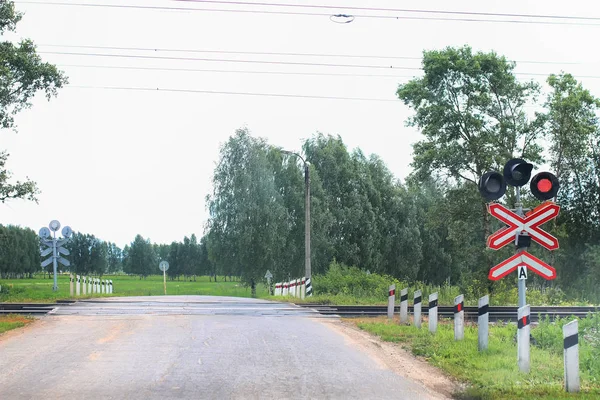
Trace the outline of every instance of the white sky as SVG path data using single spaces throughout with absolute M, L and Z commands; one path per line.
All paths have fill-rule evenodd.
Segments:
M 124 246 L 138 233 L 158 243 L 168 243 L 194 233 L 201 237 L 207 216 L 204 199 L 211 190 L 211 179 L 219 148 L 237 128 L 245 126 L 274 145 L 299 152 L 302 141 L 318 131 L 342 136 L 349 148 L 360 147 L 366 154 L 378 153 L 397 177 L 403 178 L 410 172 L 411 144 L 420 138 L 417 132 L 403 125 L 410 111 L 399 102 L 358 101 L 183 93 L 167 93 L 75 88 L 65 88 L 49 103 L 40 95 L 32 108 L 16 117 L 20 132 L 2 131 L 2 147 L 11 153 L 8 166 L 18 179 L 28 176 L 37 182 L 42 192 L 38 204 L 17 200 L 0 206 L 0 223 L 22 225 L 37 230 L 54 218 L 75 229 Z M 27 13 L 18 27 L 17 37 L 32 38 L 43 52 L 99 53 L 180 57 L 283 61 L 418 67 L 420 60 L 396 60 L 126 51 L 47 47 L 41 45 L 75 45 L 237 51 L 315 53 L 420 57 L 422 50 L 469 44 L 477 50 L 493 50 L 515 60 L 570 62 L 574 65 L 520 63 L 517 72 L 553 73 L 562 70 L 581 76 L 600 76 L 597 46 L 600 26 L 583 26 L 358 18 L 350 24 L 334 24 L 327 17 L 250 14 L 227 12 L 193 12 L 79 7 L 17 2 L 18 9 Z M 159 88 L 373 98 L 395 100 L 396 85 L 407 78 L 317 76 L 137 70 L 61 67 L 68 75 L 72 86 L 102 86 Z M 600 16 L 600 7 L 589 1 L 507 1 L 499 2 L 465 1 L 374 1 L 331 0 L 331 5 L 536 14 Z M 45 60 L 61 65 L 120 66 L 364 74 L 413 75 L 415 70 L 241 64 L 217 62 L 139 59 L 43 54 Z M 152 0 L 79 0 L 83 3 L 155 5 L 174 7 L 257 9 L 249 6 L 232 6 Z M 600 79 L 584 78 L 582 83 L 600 97 Z M 290 4 L 302 4 L 302 0 L 280 0 Z M 334 13 L 353 14 L 342 7 Z

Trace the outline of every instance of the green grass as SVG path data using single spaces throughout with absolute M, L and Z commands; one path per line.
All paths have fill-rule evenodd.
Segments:
M 517 364 L 517 350 L 515 340 L 516 326 L 512 324 L 504 325 L 500 324 L 490 327 L 489 349 L 484 352 L 477 351 L 477 326 L 466 326 L 465 331 L 465 339 L 461 341 L 454 341 L 453 323 L 438 324 L 438 331 L 435 335 L 429 334 L 426 322 L 421 330 L 411 326 L 400 326 L 397 320 L 391 322 L 383 318 L 352 320 L 360 328 L 377 335 L 384 341 L 396 342 L 416 355 L 420 356 L 460 381 L 467 383 L 466 391 L 457 395 L 461 399 L 532 399 L 545 398 L 552 399 L 563 398 L 594 399 L 600 398 L 600 368 L 597 361 L 600 357 L 599 342 L 580 338 L 580 352 L 581 394 L 565 394 L 563 387 L 563 368 L 562 337 L 558 329 L 549 329 L 544 326 L 532 329 L 532 335 L 551 334 L 560 335 L 555 342 L 560 343 L 560 350 L 555 346 L 531 346 L 531 372 L 527 374 L 519 372 Z M 597 331 L 600 318 L 596 318 L 592 323 L 596 330 L 592 327 L 591 331 Z
M 68 274 L 59 276 L 58 281 L 59 292 L 52 292 L 53 280 L 39 276 L 31 279 L 0 280 L 1 289 L 0 296 L 0 302 L 50 302 L 61 300 L 71 299 L 69 278 Z M 173 281 L 167 280 L 167 295 L 211 295 L 218 296 L 251 297 L 251 290 L 238 281 L 226 282 L 220 276 L 217 282 L 209 282 L 209 277 L 197 277 L 196 282 L 187 280 Z M 113 294 L 96 294 L 92 297 L 131 296 L 158 296 L 164 294 L 162 276 L 151 276 L 140 280 L 138 276 L 115 275 L 113 276 L 104 276 L 103 279 L 109 279 L 113 281 Z M 257 289 L 257 297 L 263 297 L 268 296 L 266 287 L 259 285 Z M 89 298 L 93 296 L 87 295 L 78 298 Z
M 30 317 L 23 316 L 17 315 L 0 315 L 0 334 L 10 330 L 24 326 L 34 321 L 34 319 Z

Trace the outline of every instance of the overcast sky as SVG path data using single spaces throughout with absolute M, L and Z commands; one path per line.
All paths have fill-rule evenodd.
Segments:
M 38 230 L 52 219 L 122 246 L 139 233 L 157 243 L 168 243 L 193 233 L 202 236 L 207 216 L 204 197 L 211 192 L 211 178 L 220 147 L 237 128 L 245 127 L 277 146 L 299 152 L 302 141 L 318 131 L 341 136 L 350 149 L 360 147 L 366 154 L 378 153 L 397 177 L 403 178 L 410 172 L 411 144 L 419 139 L 418 131 L 404 126 L 410 111 L 395 98 L 396 85 L 419 73 L 420 60 L 235 54 L 221 52 L 259 52 L 337 54 L 419 58 L 423 50 L 468 44 L 478 50 L 492 50 L 518 61 L 549 61 L 554 63 L 518 63 L 519 73 L 556 73 L 565 70 L 577 76 L 600 76 L 597 42 L 600 32 L 600 20 L 562 20 L 575 25 L 396 19 L 357 17 L 351 24 L 335 24 L 326 16 L 290 15 L 230 12 L 65 6 L 43 0 L 38 3 L 16 2 L 19 10 L 26 12 L 15 37 L 33 39 L 45 60 L 58 64 L 69 75 L 70 85 L 49 103 L 40 95 L 32 108 L 17 116 L 18 132 L 2 131 L 2 146 L 11 153 L 8 166 L 18 179 L 27 176 L 36 181 L 42 191 L 38 204 L 17 200 L 0 205 L 0 223 L 26 226 Z M 336 10 L 149 0 L 82 0 L 78 3 L 346 14 L 459 18 L 451 15 L 348 10 L 345 6 L 600 17 L 600 7 L 589 1 L 513 1 L 493 2 L 471 1 L 368 1 L 338 0 L 325 3 L 341 7 Z M 351 100 L 101 89 L 101 87 L 140 88 L 364 98 L 373 100 Z M 218 51 L 222 53 L 125 50 L 67 47 L 55 45 Z M 97 68 L 103 66 L 262 72 L 256 73 Z M 289 65 L 280 62 L 366 65 L 372 68 Z M 600 97 L 600 79 L 582 78 L 583 84 Z M 279 64 L 189 60 L 181 58 L 274 61 Z M 303 75 L 262 73 L 270 71 L 335 75 Z M 297 0 L 280 0 L 287 4 L 324 4 Z M 499 19 L 495 17 L 463 15 L 463 19 Z M 544 80 L 542 76 L 518 75 L 523 79 Z M 392 76 L 339 76 L 335 74 Z M 112 54 L 106 57 L 88 54 Z

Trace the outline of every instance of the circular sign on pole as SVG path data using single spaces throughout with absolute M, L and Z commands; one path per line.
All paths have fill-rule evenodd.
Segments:
M 169 268 L 169 263 L 166 261 L 161 261 L 159 264 L 159 269 L 164 272 L 168 270 Z
M 51 235 L 51 234 L 50 230 L 46 227 L 42 227 L 39 232 L 39 236 L 44 239 L 48 239 Z
M 62 231 L 61 231 L 63 236 L 66 238 L 70 238 L 71 237 L 73 233 L 72 229 L 68 226 L 64 226 L 66 227 L 63 227 Z
M 55 232 L 59 230 L 61 225 L 60 226 L 60 222 L 56 220 L 52 220 L 49 225 L 49 228 L 53 231 Z

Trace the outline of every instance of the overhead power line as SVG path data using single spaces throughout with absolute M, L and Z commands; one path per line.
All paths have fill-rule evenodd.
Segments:
M 274 3 L 272 2 L 255 2 L 231 0 L 173 0 L 177 2 L 212 4 L 235 5 L 267 6 L 274 7 L 297 8 L 322 9 L 333 10 L 341 10 L 391 12 L 400 12 L 407 13 L 457 15 L 486 16 L 504 17 L 558 19 L 594 20 L 600 22 L 600 17 L 556 15 L 505 13 L 479 12 L 463 11 L 437 10 L 411 9 L 388 8 L 372 7 L 344 6 L 305 4 Z
M 333 96 L 308 95 L 296 94 L 274 93 L 243 92 L 223 91 L 198 90 L 188 89 L 157 88 L 139 87 L 105 86 L 70 85 L 67 85 L 66 88 L 89 89 L 113 90 L 120 91 L 131 91 L 154 92 L 181 93 L 209 94 L 224 95 L 253 96 L 288 98 L 322 99 L 331 100 L 365 101 L 384 102 L 395 102 L 400 104 L 399 100 L 391 99 L 353 97 Z
M 416 75 L 394 75 L 376 74 L 334 73 L 310 72 L 278 71 L 235 70 L 215 69 L 176 68 L 125 66 L 103 65 L 60 64 L 56 65 L 62 68 L 88 68 L 109 69 L 132 70 L 160 71 L 171 72 L 198 72 L 221 73 L 263 74 L 268 75 L 287 75 L 310 76 L 346 77 L 362 77 L 385 78 L 414 78 Z
M 422 71 L 421 67 L 410 67 L 389 65 L 345 64 L 322 63 L 302 62 L 280 61 L 256 60 L 223 59 L 211 58 L 179 57 L 167 57 L 139 55 L 117 54 L 87 53 L 61 52 L 53 52 L 39 51 L 40 54 L 48 54 L 74 56 L 96 57 L 115 58 L 135 59 L 191 61 L 214 62 L 232 63 L 255 64 L 303 66 L 331 67 L 342 68 L 346 67 L 364 69 L 393 70 L 407 70 Z M 519 72 L 515 72 L 515 75 L 536 76 L 549 76 L 551 73 Z M 579 75 L 574 75 L 575 77 L 582 78 L 591 78 L 593 79 L 600 78 L 599 76 Z
M 129 51 L 162 52 L 185 53 L 220 54 L 250 55 L 265 56 L 314 57 L 346 58 L 367 59 L 387 59 L 410 60 L 422 60 L 422 57 L 408 56 L 362 55 L 331 53 L 312 53 L 290 52 L 272 52 L 250 51 L 215 50 L 197 49 L 185 49 L 163 48 L 105 46 L 83 45 L 40 44 L 36 47 L 69 48 L 107 50 Z M 514 62 L 526 64 L 548 64 L 571 65 L 580 65 L 580 62 L 535 60 L 514 60 Z
M 213 12 L 224 12 L 254 14 L 289 15 L 306 16 L 319 16 L 328 18 L 333 14 L 330 12 L 310 12 L 275 10 L 253 9 L 249 10 L 239 8 L 235 9 L 200 8 L 196 7 L 177 7 L 151 6 L 127 4 L 85 3 L 81 3 L 21 0 L 16 2 L 20 4 L 30 4 L 50 6 L 65 6 L 88 7 L 96 8 L 100 7 L 118 9 L 137 9 L 167 11 Z M 358 14 L 354 13 L 352 17 L 406 20 L 420 20 L 443 21 L 470 22 L 499 23 L 534 24 L 557 25 L 600 26 L 600 23 L 572 22 L 556 20 L 554 21 L 515 19 L 492 19 L 465 17 L 428 17 L 416 15 L 390 15 Z M 337 8 L 341 10 L 348 8 L 342 7 Z M 573 17 L 574 21 L 580 18 Z M 428 10 L 422 10 L 424 13 Z M 259 3 L 252 3 L 255 5 Z
M 118 58 L 141 59 L 166 60 L 191 61 L 218 62 L 259 64 L 282 65 L 307 66 L 332 67 L 363 68 L 394 70 L 392 69 L 411 70 L 421 70 L 421 67 L 411 67 L 387 65 L 370 65 L 348 64 L 319 63 L 307 62 L 279 61 L 257 60 L 224 59 L 208 58 L 180 57 L 167 57 L 125 54 L 80 53 L 70 52 L 43 51 L 39 51 L 40 54 L 66 55 L 73 56 L 109 57 Z

